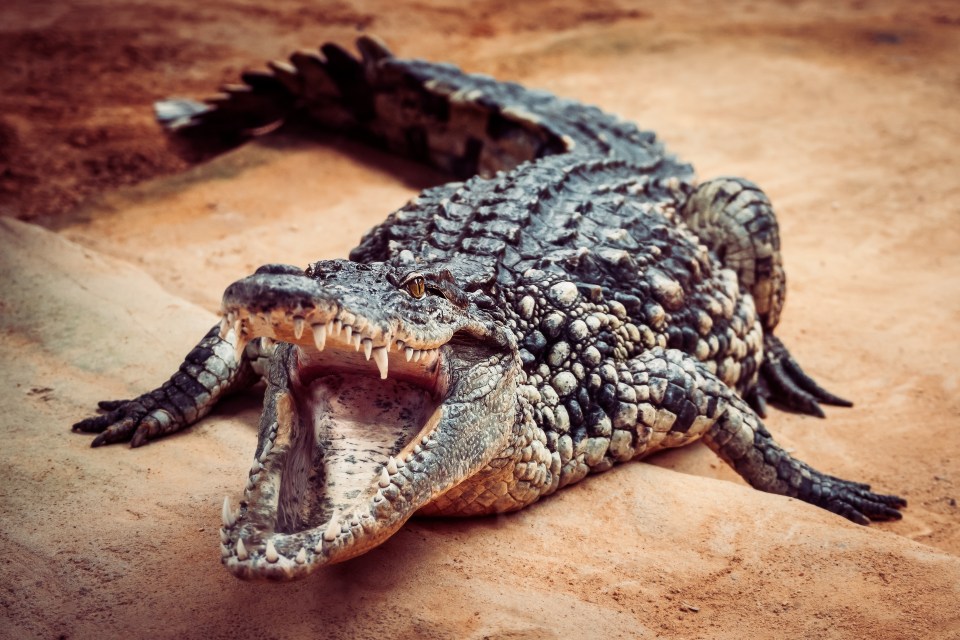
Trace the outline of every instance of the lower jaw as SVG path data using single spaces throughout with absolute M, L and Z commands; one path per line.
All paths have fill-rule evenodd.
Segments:
M 369 376 L 340 372 L 320 375 L 294 392 L 277 393 L 277 434 L 272 441 L 274 449 L 253 469 L 238 529 L 224 543 L 235 546 L 241 538 L 245 546 L 244 559 L 225 546 L 224 563 L 237 577 L 247 579 L 288 580 L 304 577 L 320 566 L 350 559 L 382 543 L 401 527 L 415 509 L 412 504 L 397 512 L 383 491 L 399 493 L 398 484 L 404 484 L 403 458 L 413 454 L 425 432 L 433 430 L 441 410 L 431 391 L 401 380 L 379 380 Z
M 365 504 L 359 504 L 349 512 L 332 517 L 318 526 L 286 533 L 275 530 L 276 505 L 282 483 L 282 468 L 286 462 L 289 451 L 282 445 L 261 471 L 256 487 L 247 494 L 248 501 L 241 504 L 240 519 L 230 533 L 228 552 L 224 554 L 223 563 L 238 579 L 286 581 L 305 577 L 321 566 L 345 561 L 360 555 L 381 544 L 396 532 L 412 514 L 395 510 L 381 493 Z M 242 557 L 236 552 L 238 541 L 242 541 L 244 551 Z

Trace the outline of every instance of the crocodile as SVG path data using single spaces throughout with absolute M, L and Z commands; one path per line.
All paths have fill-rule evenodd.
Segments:
M 514 511 L 611 466 L 700 439 L 756 489 L 804 500 L 861 524 L 900 517 L 907 501 L 815 470 L 777 445 L 764 424 L 768 402 L 822 418 L 821 404 L 851 405 L 812 381 L 774 334 L 784 303 L 786 286 L 777 223 L 770 201 L 754 183 L 735 177 L 696 182 L 692 168 L 668 153 L 654 134 L 592 107 L 441 64 L 397 58 L 378 40 L 364 36 L 357 41 L 358 56 L 332 43 L 241 75 L 243 81 L 203 104 L 189 101 L 158 102 L 158 118 L 184 139 L 240 142 L 299 120 L 365 140 L 444 171 L 455 181 L 426 189 L 366 234 L 346 260 L 320 260 L 305 267 L 269 263 L 225 289 L 221 322 L 209 331 L 166 384 L 133 400 L 100 402 L 101 414 L 76 423 L 73 430 L 98 433 L 92 446 L 128 441 L 136 447 L 196 423 L 226 394 L 266 381 L 256 449 L 239 507 L 224 499 L 220 549 L 223 563 L 236 577 L 280 580 L 303 577 L 323 565 L 349 560 L 383 543 L 413 515 L 470 516 Z

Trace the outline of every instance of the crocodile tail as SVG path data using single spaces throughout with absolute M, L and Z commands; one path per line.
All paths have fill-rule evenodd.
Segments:
M 534 158 L 570 150 L 575 145 L 547 122 L 521 108 L 528 90 L 481 76 L 467 75 L 451 65 L 396 59 L 381 41 L 365 35 L 357 40 L 358 58 L 334 43 L 323 44 L 318 52 L 295 52 L 287 62 L 269 62 L 267 71 L 248 71 L 241 75 L 242 83 L 222 86 L 221 94 L 202 103 L 177 98 L 156 103 L 157 119 L 169 130 L 188 137 L 241 139 L 270 132 L 295 117 L 304 117 L 321 128 L 350 134 L 462 178 L 509 169 Z
M 304 112 L 328 129 L 356 128 L 371 116 L 373 91 L 367 77 L 375 75 L 372 71 L 377 62 L 393 56 L 383 44 L 371 37 L 363 37 L 357 43 L 363 59 L 358 59 L 334 44 L 323 45 L 319 52 L 295 52 L 288 62 L 269 61 L 267 70 L 247 71 L 241 74 L 241 83 L 222 86 L 220 94 L 203 102 L 180 98 L 167 99 L 154 103 L 157 120 L 168 130 L 182 135 L 252 137 L 273 131 L 297 113 Z
M 357 40 L 358 57 L 334 44 L 324 44 L 318 52 L 297 52 L 286 62 L 271 62 L 266 71 L 247 72 L 241 75 L 242 84 L 224 86 L 221 94 L 203 104 L 179 99 L 157 103 L 157 116 L 168 129 L 181 133 L 247 137 L 268 132 L 294 117 L 303 115 L 323 129 L 349 133 L 463 179 L 478 174 L 485 177 L 547 155 L 573 152 L 632 161 L 644 167 L 656 166 L 665 175 L 692 178 L 692 170 L 667 155 L 653 133 L 591 107 L 507 82 L 499 82 L 487 76 L 466 74 L 453 65 L 397 58 L 377 39 L 365 36 Z

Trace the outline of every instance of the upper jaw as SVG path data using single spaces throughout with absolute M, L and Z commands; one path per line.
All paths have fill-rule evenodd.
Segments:
M 322 353 L 329 339 L 337 339 L 375 363 L 382 379 L 388 378 L 390 362 L 422 362 L 428 366 L 437 358 L 439 346 L 447 342 L 459 326 L 417 328 L 415 333 L 395 318 L 386 317 L 376 305 L 367 305 L 363 311 L 345 305 L 342 300 L 333 297 L 315 280 L 282 265 L 269 265 L 275 270 L 263 272 L 266 266 L 253 275 L 230 285 L 225 292 L 222 305 L 221 338 L 227 338 L 232 330 L 238 355 L 252 338 L 259 337 L 281 342 L 310 344 Z M 388 358 L 388 353 L 395 349 L 404 356 L 402 361 Z M 281 267 L 290 270 L 277 272 Z

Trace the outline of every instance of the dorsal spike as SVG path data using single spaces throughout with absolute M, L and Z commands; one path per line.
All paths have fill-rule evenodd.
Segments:
M 375 36 L 365 35 L 358 38 L 356 42 L 359 51 L 365 63 L 376 62 L 385 59 L 394 57 L 391 51 L 389 50 L 384 42 Z

